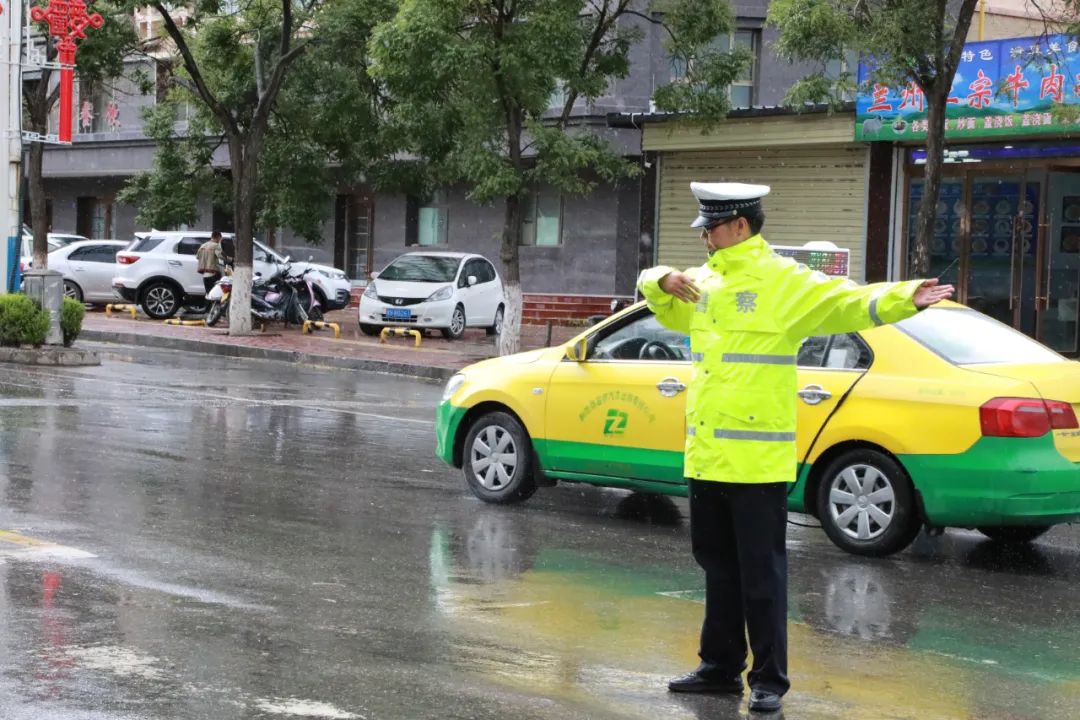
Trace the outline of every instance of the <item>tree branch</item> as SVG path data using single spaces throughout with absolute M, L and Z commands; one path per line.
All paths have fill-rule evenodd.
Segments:
M 672 40 L 677 40 L 677 38 L 668 25 L 661 20 L 653 18 L 645 14 L 635 10 L 627 9 L 624 14 L 641 18 L 654 25 L 658 25 L 667 31 Z
M 235 134 L 239 137 L 240 130 L 235 119 L 216 97 L 204 80 L 197 63 L 182 33 L 162 1 L 155 0 L 153 6 L 162 18 L 167 32 L 175 44 L 184 61 L 185 66 L 197 90 L 196 94 L 202 98 L 222 123 L 227 132 Z
M 938 69 L 946 74 L 942 76 L 942 83 L 948 85 L 942 91 L 947 94 L 959 62 L 978 0 L 963 0 L 957 18 L 957 25 L 951 40 L 947 56 L 945 60 L 946 66 Z

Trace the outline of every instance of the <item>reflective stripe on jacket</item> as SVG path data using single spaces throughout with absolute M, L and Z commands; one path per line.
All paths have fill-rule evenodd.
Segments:
M 922 281 L 860 285 L 844 278 L 832 278 L 774 253 L 759 234 L 735 246 L 715 252 L 703 266 L 687 271 L 703 294 L 696 306 L 673 297 L 660 290 L 659 283 L 673 268 L 657 267 L 642 271 L 638 287 L 662 325 L 690 335 L 694 373 L 688 389 L 686 409 L 687 436 L 683 474 L 694 479 L 744 483 L 793 482 L 796 478 L 796 356 L 802 341 L 808 336 L 852 332 L 899 321 L 919 312 L 911 300 Z

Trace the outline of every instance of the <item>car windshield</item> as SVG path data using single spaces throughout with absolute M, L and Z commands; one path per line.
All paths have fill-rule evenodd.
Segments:
M 443 256 L 409 255 L 400 257 L 394 261 L 377 277 L 381 280 L 399 281 L 430 282 L 434 283 L 451 282 L 455 279 L 461 258 Z
M 1020 364 L 1066 362 L 1063 357 L 1018 331 L 974 310 L 962 309 L 933 308 L 924 311 L 897 324 L 897 327 L 929 349 L 950 362 L 958 365 L 979 364 L 1014 363 Z
M 85 241 L 89 238 L 77 235 L 51 234 L 49 236 L 50 242 L 56 242 L 60 246 L 64 246 L 81 241 Z

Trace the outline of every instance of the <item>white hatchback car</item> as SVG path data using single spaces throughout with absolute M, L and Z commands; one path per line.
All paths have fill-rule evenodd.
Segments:
M 492 263 L 480 255 L 443 252 L 416 252 L 399 256 L 380 273 L 373 274 L 373 279 L 361 297 L 359 311 L 360 330 L 368 335 L 377 335 L 383 326 L 405 326 L 440 329 L 448 339 L 460 338 L 467 327 L 484 327 L 490 336 L 501 331 L 505 308 L 502 282 Z
M 33 235 L 29 228 L 24 226 L 21 240 L 20 271 L 24 272 L 32 267 L 33 243 Z M 78 235 L 59 233 L 47 233 L 47 252 L 51 253 L 72 243 L 89 239 Z
M 126 250 L 117 255 L 117 271 L 112 284 L 123 300 L 139 304 L 150 318 L 161 319 L 170 318 L 185 305 L 202 303 L 206 292 L 203 278 L 198 273 L 196 254 L 200 246 L 208 240 L 212 233 L 204 231 L 153 231 L 136 234 L 136 241 Z M 297 261 L 291 263 L 294 273 L 310 268 L 316 271 L 311 275 L 317 295 L 317 300 L 325 312 L 346 308 L 351 302 L 351 284 L 344 272 L 329 266 Z M 254 244 L 253 269 L 256 276 L 271 277 L 287 259 L 256 240 Z
M 75 242 L 50 252 L 48 258 L 49 269 L 63 274 L 65 295 L 80 302 L 95 303 L 112 303 L 117 297 L 112 286 L 116 268 L 116 254 L 131 243 L 114 240 L 84 240 Z

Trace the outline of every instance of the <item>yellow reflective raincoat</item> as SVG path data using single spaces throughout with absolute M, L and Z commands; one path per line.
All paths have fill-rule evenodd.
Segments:
M 740 244 L 714 252 L 705 265 L 686 272 L 702 292 L 699 302 L 691 305 L 660 290 L 659 282 L 674 269 L 661 266 L 642 271 L 638 287 L 662 325 L 690 335 L 694 373 L 688 391 L 686 408 L 687 436 L 683 474 L 692 479 L 744 483 L 794 482 L 796 478 L 796 355 L 803 339 L 813 335 L 852 332 L 902 320 L 918 312 L 912 300 L 922 281 L 860 286 L 845 278 L 832 278 L 776 254 L 759 234 Z

